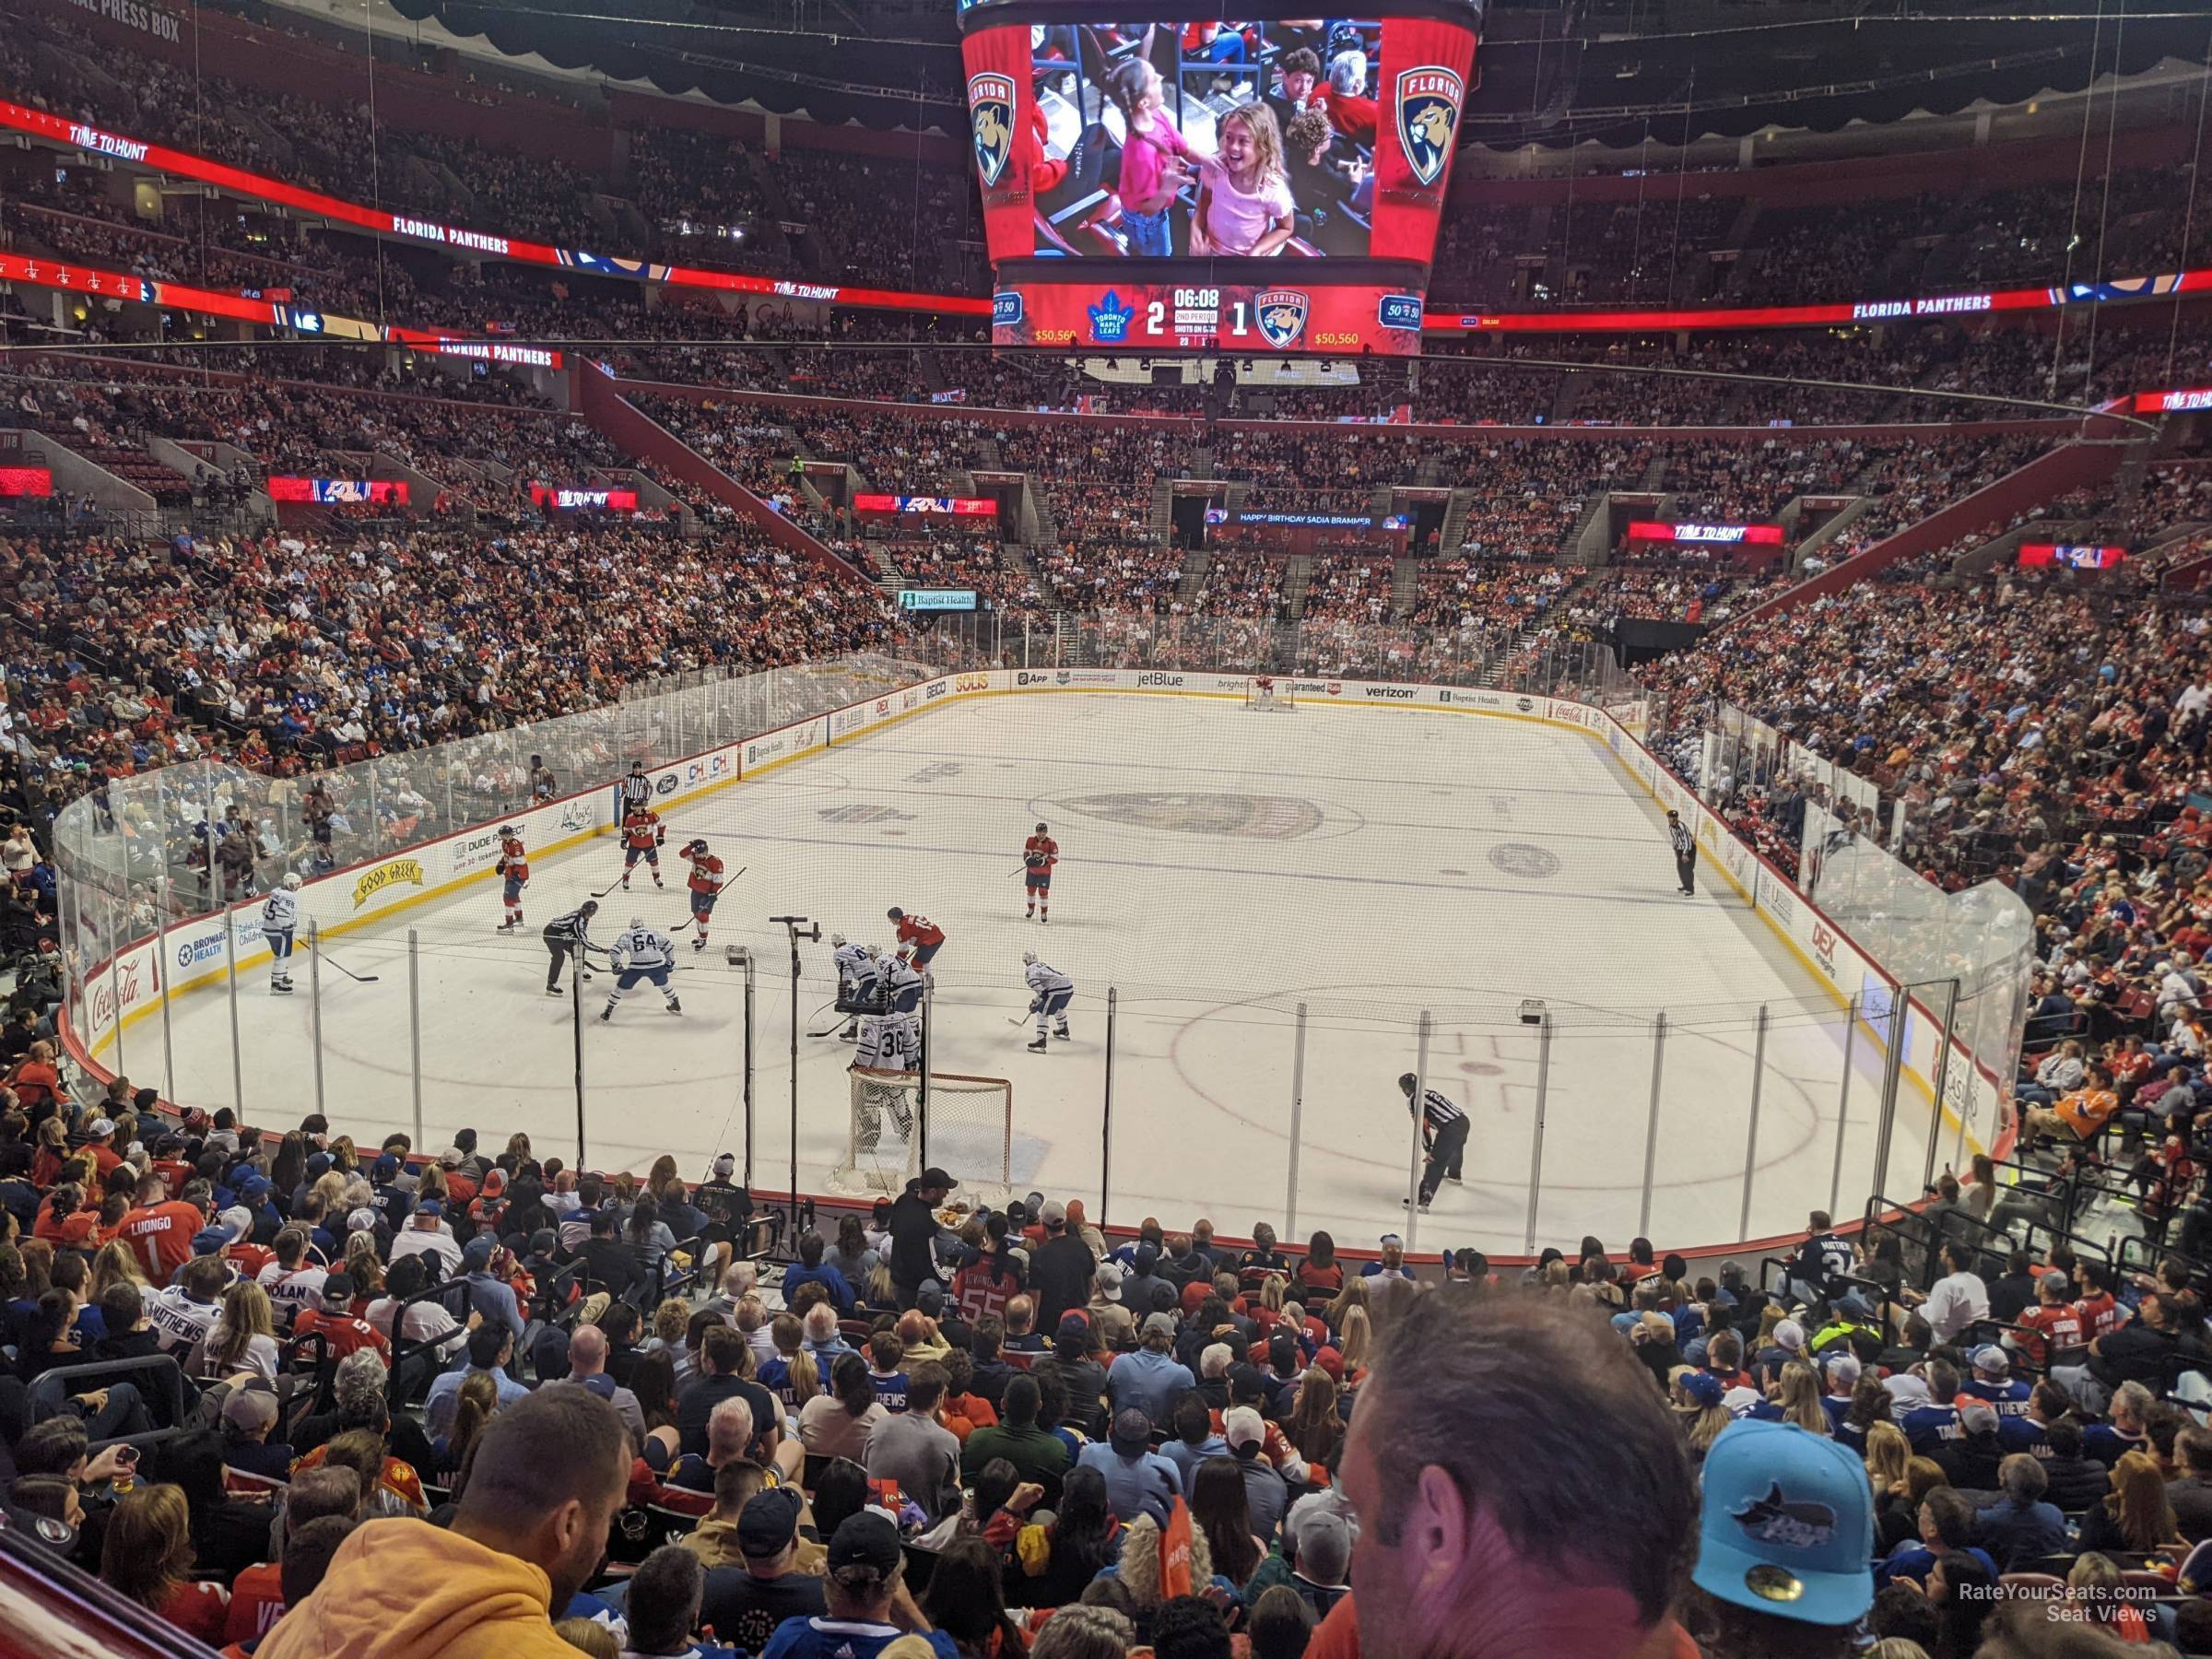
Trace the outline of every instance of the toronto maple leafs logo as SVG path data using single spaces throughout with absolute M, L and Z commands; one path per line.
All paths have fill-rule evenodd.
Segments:
M 1255 295 L 1253 302 L 1254 315 L 1261 333 L 1269 345 L 1279 349 L 1287 349 L 1296 345 L 1302 336 L 1310 309 L 1309 298 L 1304 292 L 1291 290 L 1268 290 Z
M 1115 290 L 1109 288 L 1097 304 L 1087 307 L 1093 339 L 1100 344 L 1119 344 L 1127 341 L 1129 325 L 1135 314 L 1135 307 L 1123 302 Z
M 1833 1509 L 1820 1502 L 1785 1500 L 1779 1483 L 1773 1483 L 1765 1498 L 1752 1499 L 1731 1514 L 1750 1538 L 1763 1543 L 1794 1549 L 1812 1549 L 1827 1546 L 1834 1535 L 1836 1518 Z
M 1398 75 L 1395 85 L 1395 110 L 1399 137 L 1409 166 L 1419 186 L 1433 186 L 1442 178 L 1450 160 L 1464 99 L 1464 80 L 1458 73 L 1443 66 L 1429 65 L 1406 70 Z
M 973 149 L 982 185 L 986 190 L 996 185 L 1004 175 L 1011 158 L 1015 97 L 1015 85 L 1009 77 L 996 73 L 982 73 L 970 77 L 969 88 Z

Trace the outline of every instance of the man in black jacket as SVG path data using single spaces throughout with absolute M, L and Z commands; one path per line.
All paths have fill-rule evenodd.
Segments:
M 2136 1320 L 2091 1342 L 2087 1365 L 2056 1367 L 2052 1377 L 2087 1407 L 2101 1414 L 2112 1392 L 2127 1382 L 2138 1382 L 2157 1392 L 2162 1388 L 2166 1361 L 2182 1347 L 2178 1332 L 2198 1330 L 2204 1323 L 2200 1300 L 2192 1291 L 2173 1293 L 2147 1292 L 2140 1300 Z
M 909 1182 L 900 1197 L 892 1203 L 888 1226 L 891 1242 L 889 1269 L 900 1308 L 914 1307 L 923 1282 L 940 1277 L 935 1250 L 941 1229 L 935 1211 L 958 1182 L 942 1169 L 932 1167 Z
M 611 1208 L 595 1211 L 591 1218 L 591 1234 L 579 1253 L 587 1279 L 619 1300 L 629 1294 L 641 1279 L 635 1252 L 618 1237 L 618 1212 Z
M 1060 1319 L 1065 1312 L 1085 1308 L 1098 1264 L 1083 1239 L 1068 1231 L 1065 1206 L 1054 1198 L 1042 1206 L 1041 1219 L 1047 1241 L 1031 1257 L 1030 1288 L 1037 1302 L 1037 1329 L 1055 1332 Z

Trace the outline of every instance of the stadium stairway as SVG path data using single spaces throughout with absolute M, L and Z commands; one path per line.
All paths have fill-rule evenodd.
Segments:
M 1198 596 L 1205 584 L 1205 579 L 1212 561 L 1212 555 L 1203 552 L 1192 552 L 1183 567 L 1177 597 L 1186 610 L 1194 609 Z
M 1156 477 L 1153 486 L 1147 524 L 1155 537 L 1163 545 L 1169 540 L 1172 523 L 1172 480 L 1165 476 Z
M 2124 429 L 2092 417 L 2082 424 L 2088 438 L 2068 438 L 1989 484 L 1906 526 L 1807 581 L 1795 584 L 1745 616 L 1744 620 L 1770 615 L 1837 591 L 1891 565 L 1955 542 L 1989 524 L 2009 524 L 2016 516 L 2088 484 L 2109 481 L 2121 465 L 2130 445 L 2118 441 Z
M 658 466 L 663 474 L 726 506 L 762 529 L 783 548 L 845 571 L 861 580 L 874 580 L 872 573 L 859 570 L 822 541 L 778 512 L 626 398 L 608 371 L 588 359 L 578 362 L 571 382 L 574 411 L 625 454 Z M 712 389 L 640 382 L 656 393 L 696 402 L 706 402 Z
M 152 523 L 157 504 L 153 494 L 36 429 L 23 428 L 19 445 L 26 463 L 49 468 L 56 494 L 72 498 L 88 497 L 102 513 L 127 525 L 140 522 Z

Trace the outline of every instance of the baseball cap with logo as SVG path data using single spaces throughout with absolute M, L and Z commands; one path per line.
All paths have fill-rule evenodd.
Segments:
M 1703 1465 L 1701 1536 L 1695 1584 L 1721 1600 L 1767 1615 L 1813 1625 L 1847 1625 L 1864 1616 L 1872 1606 L 1874 1535 L 1871 1492 L 1861 1460 L 1837 1442 L 1787 1423 L 1738 1420 L 1715 1438 Z

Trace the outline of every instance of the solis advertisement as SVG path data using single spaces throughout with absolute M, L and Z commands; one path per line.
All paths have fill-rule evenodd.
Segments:
M 1426 278 L 1473 76 L 1481 7 L 1472 0 L 1395 0 L 1387 13 L 1365 18 L 1193 18 L 1171 6 L 1134 17 L 1088 0 L 977 0 L 961 16 L 971 153 L 998 280 L 994 337 L 1001 344 L 1106 344 L 1393 352 L 1417 349 Z

